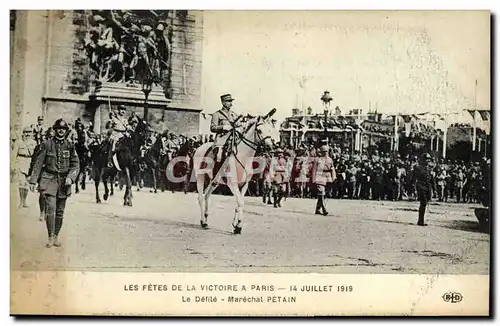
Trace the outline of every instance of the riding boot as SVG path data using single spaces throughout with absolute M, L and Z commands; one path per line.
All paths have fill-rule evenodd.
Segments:
M 280 207 L 281 207 L 281 200 L 283 197 L 283 192 L 281 191 L 279 191 L 277 195 L 277 206 Z
M 47 216 L 46 220 L 46 225 L 48 233 L 48 242 L 46 243 L 46 247 L 49 248 L 53 246 L 54 242 L 54 231 L 53 231 L 55 227 L 53 224 L 55 219 L 54 216 Z
M 116 145 L 115 142 L 112 142 L 111 147 L 108 153 L 108 158 L 107 165 L 110 169 L 113 165 L 113 161 L 112 160 L 114 153 L 115 155 L 116 147 L 115 149 Z
M 20 188 L 18 189 L 19 195 L 19 203 L 18 207 L 22 207 L 23 205 L 23 195 L 24 193 L 22 188 Z
M 322 214 L 320 210 L 323 205 L 322 201 L 323 199 L 322 200 L 322 195 L 318 195 L 317 197 L 317 201 L 316 206 L 315 214 L 319 215 L 323 215 Z
M 39 198 L 39 204 L 40 212 L 39 221 L 42 221 L 46 219 L 45 212 L 45 203 L 44 199 L 42 195 L 40 195 Z
M 277 192 L 273 192 L 274 206 L 274 208 L 277 208 L 278 206 L 278 196 Z
M 63 223 L 63 219 L 61 218 L 56 218 L 55 221 L 55 234 L 53 244 L 54 246 L 59 247 L 61 246 L 61 244 L 58 240 L 58 235 L 61 229 Z
M 267 190 L 266 194 L 267 202 L 268 205 L 272 204 L 271 197 L 271 190 L 269 190 L 271 189 Z
M 420 202 L 419 212 L 418 219 L 418 223 L 416 223 L 420 226 L 425 226 L 424 220 L 425 216 L 426 207 L 427 203 L 423 202 Z
M 22 193 L 21 198 L 22 206 L 24 207 L 28 207 L 27 203 L 26 202 L 28 193 L 28 189 L 23 189 L 25 188 L 19 190 L 21 190 L 21 195 Z
M 321 195 L 321 203 L 322 213 L 324 216 L 328 215 L 328 212 L 326 211 L 325 204 L 325 195 Z
M 218 148 L 216 157 L 216 161 L 217 163 L 221 163 L 222 161 L 222 148 Z

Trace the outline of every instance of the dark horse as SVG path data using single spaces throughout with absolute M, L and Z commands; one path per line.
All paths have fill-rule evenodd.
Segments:
M 105 187 L 104 199 L 107 200 L 108 193 L 107 183 L 110 179 L 111 187 L 117 172 L 123 173 L 126 181 L 126 187 L 124 197 L 124 206 L 132 206 L 132 181 L 135 177 L 138 169 L 138 160 L 140 148 L 145 136 L 146 128 L 147 124 L 141 120 L 130 135 L 123 136 L 117 143 L 115 153 L 113 159 L 113 167 L 107 167 L 108 159 L 108 155 L 111 145 L 109 141 L 103 141 L 97 150 L 93 152 L 94 172 L 94 178 L 96 190 L 96 200 L 99 204 L 100 200 L 98 190 L 99 184 L 101 177 Z M 111 196 L 113 191 L 112 189 Z
M 156 141 L 152 144 L 145 144 L 140 147 L 138 176 L 137 185 L 138 189 L 142 188 L 142 182 L 145 176 L 145 173 L 149 173 L 152 177 L 153 185 L 153 189 L 151 192 L 157 193 L 157 177 L 159 162 L 160 161 L 161 141 L 160 137 L 157 137 Z M 145 139 L 151 139 L 149 136 Z
M 189 139 L 183 144 L 182 144 L 174 156 L 184 159 L 179 160 L 173 164 L 169 164 L 173 158 L 170 158 L 169 162 L 167 162 L 165 174 L 167 180 L 169 175 L 173 175 L 176 179 L 183 179 L 179 184 L 182 191 L 186 194 L 190 190 L 191 180 L 190 179 L 193 166 L 193 158 L 195 150 L 199 147 L 200 144 L 195 142 L 191 139 Z M 167 181 L 171 189 L 172 193 L 174 193 L 176 188 L 173 182 Z
M 107 167 L 108 152 L 109 152 L 111 144 L 107 141 L 99 141 L 93 143 L 89 145 L 89 149 L 91 154 L 92 168 L 92 173 L 94 181 L 96 193 L 96 202 L 101 204 L 101 201 L 98 188 L 101 181 L 103 182 L 105 190 L 104 197 L 103 195 L 104 200 L 107 200 L 109 196 L 114 194 L 114 190 L 113 185 L 115 177 L 117 173 L 116 169 Z M 108 180 L 111 188 L 111 192 L 109 191 L 108 186 Z
M 75 149 L 77 153 L 79 160 L 80 167 L 75 183 L 75 193 L 79 193 L 79 182 L 81 185 L 81 189 L 85 191 L 86 183 L 87 168 L 89 161 L 89 150 L 86 144 L 86 135 L 85 130 L 77 129 L 77 142 L 75 145 Z

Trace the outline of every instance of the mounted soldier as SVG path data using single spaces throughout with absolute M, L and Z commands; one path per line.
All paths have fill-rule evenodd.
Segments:
M 216 134 L 213 147 L 216 149 L 216 161 L 221 162 L 223 157 L 225 157 L 227 153 L 227 144 L 229 139 L 231 135 L 231 131 L 237 126 L 234 125 L 240 116 L 231 110 L 234 100 L 230 94 L 225 94 L 221 96 L 222 108 L 213 114 L 212 117 L 210 131 Z
M 116 151 L 116 145 L 119 140 L 124 136 L 127 131 L 131 130 L 131 127 L 125 115 L 126 109 L 124 105 L 120 105 L 118 109 L 118 115 L 113 114 L 111 117 L 111 133 L 109 139 L 111 143 L 111 148 L 108 155 L 108 167 L 113 167 L 112 158 Z

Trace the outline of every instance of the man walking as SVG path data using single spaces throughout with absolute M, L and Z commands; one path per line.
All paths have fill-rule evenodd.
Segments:
M 426 153 L 422 155 L 421 163 L 415 167 L 415 171 L 416 187 L 418 198 L 420 202 L 418 221 L 418 226 L 423 226 L 427 225 L 424 222 L 426 208 L 428 203 L 431 199 L 432 195 L 433 180 L 431 172 L 430 165 L 432 158 L 430 154 Z
M 317 187 L 317 202 L 316 207 L 315 214 L 328 215 L 325 206 L 325 202 L 326 188 L 327 184 L 332 183 L 336 178 L 335 170 L 333 165 L 333 161 L 328 155 L 328 150 L 329 150 L 327 145 L 321 145 L 319 152 L 319 156 L 314 164 L 313 171 L 313 180 Z
M 40 149 L 35 160 L 29 182 L 31 191 L 34 191 L 36 183 L 39 181 L 38 189 L 42 194 L 45 200 L 46 222 L 48 237 L 47 248 L 54 246 L 59 247 L 58 235 L 62 226 L 64 211 L 67 199 L 71 193 L 71 185 L 74 183 L 79 171 L 79 161 L 73 143 L 66 138 L 69 129 L 68 124 L 62 119 L 57 119 L 53 126 L 55 136 L 45 141 Z

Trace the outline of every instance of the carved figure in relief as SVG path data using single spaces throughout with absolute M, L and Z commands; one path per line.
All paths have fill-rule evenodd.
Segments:
M 86 11 L 88 31 L 85 40 L 85 48 L 90 59 L 90 67 L 97 72 L 100 81 L 106 81 L 126 83 L 140 83 L 144 80 L 150 78 L 157 84 L 163 79 L 169 66 L 171 51 L 167 25 L 168 11 L 136 10 L 101 10 L 97 11 Z

